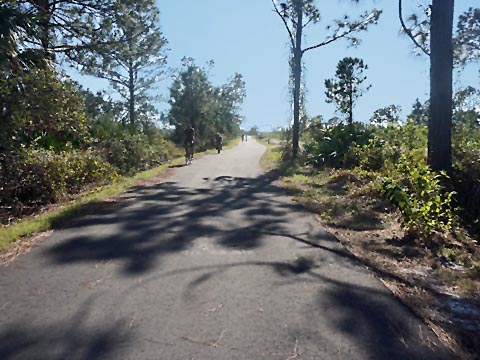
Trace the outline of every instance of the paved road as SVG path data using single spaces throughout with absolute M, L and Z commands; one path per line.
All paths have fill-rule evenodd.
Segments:
M 244 359 L 451 359 L 437 344 L 438 340 L 366 270 L 357 264 L 334 238 L 320 229 L 313 216 L 302 211 L 259 167 L 259 159 L 265 148 L 252 139 L 230 150 L 201 157 L 190 166 L 176 169 L 163 183 L 130 190 L 118 203 L 103 206 L 57 230 L 38 247 L 6 268 L 0 268 L 0 359 L 183 359 L 187 360 Z

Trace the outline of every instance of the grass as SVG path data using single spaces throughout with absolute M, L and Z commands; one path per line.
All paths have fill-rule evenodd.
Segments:
M 265 152 L 262 156 L 260 162 L 263 169 L 267 172 L 277 168 L 280 162 L 281 156 L 281 148 L 266 144 L 266 142 L 260 141 L 263 145 L 267 146 L 267 150 Z
M 260 159 L 260 163 L 264 171 L 268 172 L 273 170 L 277 171 L 280 176 L 287 176 L 292 175 L 298 172 L 299 167 L 297 163 L 289 161 L 286 161 L 283 159 L 284 155 L 284 147 L 278 143 L 269 143 L 264 139 L 260 139 L 256 136 L 256 140 L 263 145 L 267 147 L 267 149 Z
M 227 139 L 227 141 L 223 143 L 222 148 L 224 150 L 226 150 L 232 148 L 238 144 L 241 140 L 237 137 L 232 139 Z

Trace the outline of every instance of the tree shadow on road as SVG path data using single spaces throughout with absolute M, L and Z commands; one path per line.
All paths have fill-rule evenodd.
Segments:
M 121 264 L 119 276 L 145 275 L 141 285 L 132 285 L 121 298 L 127 297 L 138 286 L 146 286 L 148 282 L 171 276 L 194 275 L 185 289 L 186 293 L 200 293 L 220 276 L 230 269 L 249 267 L 270 269 L 275 276 L 270 279 L 272 290 L 291 284 L 306 283 L 318 289 L 317 301 L 304 310 L 304 323 L 314 325 L 290 330 L 300 342 L 307 342 L 316 352 L 313 356 L 320 354 L 322 350 L 337 346 L 341 357 L 356 358 L 354 354 L 348 354 L 350 345 L 362 351 L 357 358 L 382 359 L 450 359 L 446 352 L 435 350 L 434 338 L 424 325 L 412 316 L 385 288 L 356 283 L 356 279 L 332 277 L 322 270 L 329 265 L 316 258 L 300 257 L 292 261 L 244 261 L 206 266 L 188 266 L 168 272 L 158 272 L 162 260 L 165 256 L 191 249 L 199 238 L 209 238 L 224 251 L 249 250 L 262 250 L 267 238 L 282 241 L 286 239 L 332 257 L 341 268 L 352 267 L 354 258 L 330 235 L 316 229 L 305 229 L 300 235 L 294 227 L 289 227 L 288 214 L 303 214 L 301 206 L 284 199 L 284 190 L 276 185 L 270 173 L 256 178 L 222 177 L 204 180 L 204 188 L 184 188 L 173 182 L 131 189 L 111 212 L 105 211 L 94 212 L 67 225 L 62 235 L 66 239 L 46 247 L 45 253 L 55 265 L 114 260 Z M 329 324 L 327 328 L 318 328 L 322 322 Z M 339 333 L 345 335 L 339 339 L 333 338 Z M 348 345 L 343 344 L 341 339 L 348 339 Z M 220 217 L 223 221 L 210 221 Z
M 39 360 L 43 359 L 54 360 L 75 359 L 80 360 L 113 359 L 121 358 L 121 349 L 131 342 L 131 332 L 126 321 L 117 320 L 107 326 L 103 324 L 95 326 L 86 324 L 94 302 L 89 300 L 69 319 L 65 319 L 60 322 L 56 322 L 46 326 L 32 325 L 26 322 L 18 323 L 3 323 L 0 329 L 0 359 L 4 360 L 17 359 L 34 359 Z
M 302 211 L 300 206 L 287 200 L 279 200 L 284 194 L 283 190 L 274 183 L 275 178 L 270 173 L 255 178 L 230 177 L 225 176 L 204 180 L 207 187 L 197 188 L 184 188 L 173 182 L 166 182 L 152 186 L 131 188 L 126 194 L 127 198 L 112 206 L 111 211 L 105 208 L 91 211 L 88 215 L 73 221 L 63 226 L 62 241 L 48 246 L 44 251 L 54 264 L 65 264 L 81 262 L 95 262 L 105 260 L 116 260 L 123 261 L 122 272 L 128 275 L 143 274 L 153 269 L 163 256 L 185 250 L 193 246 L 196 238 L 213 238 L 219 246 L 229 249 L 238 249 L 251 250 L 264 246 L 263 239 L 270 234 L 291 237 L 298 235 L 287 227 L 287 216 L 292 212 Z M 311 237 L 310 246 L 315 242 L 334 241 L 333 237 L 323 232 L 316 231 Z
M 200 294 L 210 291 L 212 284 L 218 283 L 218 279 L 230 271 L 252 268 L 271 270 L 273 280 L 268 291 L 275 299 L 278 288 L 307 284 L 318 289 L 315 302 L 301 310 L 302 327 L 289 327 L 290 336 L 297 340 L 306 351 L 305 357 L 321 355 L 325 358 L 413 360 L 445 360 L 455 358 L 450 350 L 443 345 L 421 320 L 417 318 L 386 289 L 380 285 L 372 286 L 371 282 L 348 276 L 342 277 L 324 270 L 327 266 L 309 257 L 300 257 L 292 261 L 241 261 L 215 265 L 199 266 L 192 266 L 152 275 L 140 285 L 136 284 L 127 289 L 121 297 L 125 297 L 138 290 L 137 286 L 145 286 L 166 278 L 183 276 L 191 279 L 184 290 L 187 300 L 190 294 Z M 270 307 L 265 298 L 259 298 L 265 308 Z M 258 315 L 257 322 L 262 322 L 262 316 Z M 333 349 L 338 350 L 333 358 Z

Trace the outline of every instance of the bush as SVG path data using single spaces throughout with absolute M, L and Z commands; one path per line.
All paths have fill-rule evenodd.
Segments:
M 69 80 L 63 78 L 52 69 L 42 68 L 18 75 L 9 75 L 0 79 L 0 216 L 3 222 L 10 216 L 20 216 L 34 211 L 40 206 L 57 202 L 83 190 L 87 185 L 100 184 L 116 179 L 119 174 L 130 174 L 147 169 L 162 163 L 179 154 L 177 148 L 170 142 L 165 140 L 161 131 L 150 122 L 146 120 L 136 126 L 125 126 L 113 120 L 113 115 L 109 113 L 98 117 L 97 122 L 87 119 L 84 111 L 85 105 L 76 85 Z
M 391 124 L 385 127 L 377 127 L 373 129 L 370 137 L 365 145 L 355 144 L 348 153 L 350 157 L 354 158 L 361 170 L 378 173 L 380 180 L 380 188 L 382 196 L 399 210 L 401 214 L 401 223 L 409 237 L 417 237 L 426 241 L 435 231 L 446 232 L 451 231 L 456 218 L 453 206 L 455 191 L 447 191 L 445 186 L 448 182 L 445 174 L 441 175 L 431 171 L 427 164 L 427 127 L 409 122 L 402 126 Z
M 445 174 L 439 175 L 432 171 L 425 165 L 419 163 L 413 162 L 404 154 L 400 158 L 397 164 L 397 170 L 391 177 L 383 179 L 382 184 L 382 193 L 385 198 L 398 208 L 402 215 L 401 222 L 402 226 L 410 237 L 417 237 L 424 240 L 428 239 L 435 231 L 438 231 L 446 233 L 451 231 L 456 218 L 452 204 L 454 192 L 447 192 L 442 185 L 441 178 L 446 176 Z
M 58 74 L 51 70 L 43 69 L 15 76 L 10 76 L 0 79 L 0 133 L 0 148 L 7 149 L 17 149 L 21 146 L 34 147 L 39 147 L 61 151 L 72 144 L 76 147 L 85 147 L 89 139 L 88 134 L 89 124 L 83 111 L 83 102 L 74 85 L 71 81 L 58 79 Z
M 138 171 L 142 171 L 169 161 L 174 157 L 180 156 L 181 152 L 173 143 L 164 139 L 161 135 L 150 136 L 140 133 L 133 134 L 126 132 L 118 137 L 111 137 L 100 141 L 98 145 L 102 150 L 105 158 L 108 162 L 117 168 L 122 175 L 130 175 Z
M 459 205 L 462 210 L 462 221 L 471 229 L 474 234 L 480 235 L 480 126 L 458 126 L 454 129 L 453 136 L 453 187 L 458 194 L 457 198 Z
M 24 150 L 0 153 L 0 181 L 3 185 L 0 194 L 0 205 L 5 213 L 10 213 L 17 216 L 31 212 L 40 206 L 57 202 L 81 190 L 86 186 L 92 184 L 102 184 L 118 178 L 117 171 L 98 154 L 91 150 L 76 152 L 68 151 L 57 153 L 46 150 Z
M 358 162 L 358 166 L 365 170 L 372 171 L 377 171 L 389 175 L 397 171 L 397 164 L 403 154 L 407 156 L 411 161 L 422 165 L 426 165 L 427 131 L 426 126 L 417 125 L 410 121 L 401 127 L 395 124 L 390 124 L 386 127 L 376 127 L 372 132 L 371 137 L 365 145 L 356 145 L 351 151 L 356 157 Z
M 371 135 L 371 130 L 364 125 L 359 123 L 355 123 L 352 125 L 347 125 L 341 124 L 328 127 L 325 126 L 317 128 L 315 133 L 312 134 L 312 140 L 305 145 L 304 150 L 307 163 L 319 167 L 331 167 L 335 168 L 350 167 L 357 165 L 355 157 L 351 156 L 350 152 L 354 147 L 361 146 L 367 143 Z

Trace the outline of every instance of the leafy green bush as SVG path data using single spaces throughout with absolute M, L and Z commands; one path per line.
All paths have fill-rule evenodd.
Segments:
M 360 170 L 377 173 L 380 180 L 380 190 L 385 199 L 398 208 L 402 216 L 401 222 L 408 235 L 425 240 L 436 231 L 447 232 L 451 230 L 456 217 L 453 206 L 455 191 L 446 191 L 445 184 L 447 183 L 445 175 L 436 174 L 429 169 L 426 161 L 427 149 L 427 128 L 410 121 L 402 126 L 391 124 L 385 127 L 375 127 L 371 132 L 370 137 L 365 144 L 354 144 L 346 155 L 354 159 Z
M 40 206 L 59 201 L 81 191 L 88 185 L 99 184 L 113 180 L 120 174 L 130 174 L 156 166 L 179 154 L 178 149 L 170 142 L 164 139 L 162 132 L 147 119 L 134 126 L 125 126 L 113 118 L 120 113 L 107 106 L 105 116 L 88 119 L 85 114 L 85 101 L 76 84 L 49 68 L 33 69 L 20 75 L 10 75 L 0 78 L 0 215 L 4 223 L 11 216 L 16 217 L 35 211 Z
M 328 127 L 318 127 L 312 135 L 312 140 L 305 144 L 304 151 L 307 163 L 311 164 L 318 167 L 331 167 L 335 168 L 348 167 L 352 167 L 356 165 L 356 159 L 350 155 L 351 149 L 357 146 L 361 146 L 367 143 L 371 134 L 371 130 L 363 124 L 357 123 L 350 125 L 341 124 Z
M 351 151 L 357 159 L 359 167 L 365 170 L 372 171 L 377 171 L 387 175 L 397 172 L 397 164 L 402 154 L 406 154 L 410 161 L 424 165 L 426 164 L 427 130 L 426 126 L 417 125 L 411 121 L 401 126 L 394 124 L 390 124 L 386 127 L 375 127 L 366 145 L 357 144 Z
M 105 138 L 99 142 L 98 146 L 102 149 L 105 159 L 111 164 L 118 168 L 121 174 L 132 174 L 138 171 L 142 171 L 152 167 L 157 166 L 175 157 L 180 155 L 180 150 L 171 142 L 165 139 L 161 135 L 150 136 L 140 133 L 132 134 L 128 132 L 124 132 L 121 136 Z
M 386 199 L 399 209 L 402 216 L 402 223 L 408 234 L 425 240 L 435 232 L 449 232 L 457 221 L 466 225 L 472 235 L 480 235 L 480 126 L 474 125 L 456 124 L 453 133 L 453 170 L 450 177 L 430 171 L 427 162 L 427 127 L 410 121 L 403 125 L 390 124 L 385 127 L 358 128 L 353 132 L 343 125 L 331 126 L 327 128 L 323 125 L 315 127 L 315 132 L 311 133 L 311 140 L 305 146 L 306 159 L 310 164 L 340 168 L 356 167 L 355 171 L 371 172 L 373 181 Z
M 458 194 L 457 198 L 459 205 L 462 210 L 462 221 L 471 229 L 474 234 L 480 235 L 480 126 L 463 126 L 457 125 L 453 133 L 453 180 L 453 185 Z
M 23 146 L 34 146 L 61 151 L 71 144 L 77 147 L 84 147 L 88 143 L 89 135 L 88 130 L 90 125 L 83 112 L 83 102 L 74 84 L 67 79 L 59 79 L 58 74 L 51 70 L 42 69 L 19 75 L 0 78 L 0 132 L 0 148 L 14 149 Z
M 425 165 L 413 162 L 404 154 L 400 158 L 397 164 L 397 171 L 390 177 L 382 179 L 382 193 L 386 199 L 399 209 L 402 215 L 401 223 L 406 230 L 408 235 L 416 237 L 425 240 L 436 231 L 447 232 L 451 231 L 456 218 L 453 207 L 453 197 L 456 192 L 447 192 L 442 185 L 441 178 L 446 176 L 445 174 L 439 175 L 432 171 Z
M 0 181 L 2 185 L 0 193 L 0 205 L 4 213 L 10 213 L 18 216 L 30 212 L 43 205 L 50 203 L 54 203 L 79 191 L 86 186 L 92 184 L 102 184 L 113 180 L 118 177 L 116 170 L 97 153 L 91 150 L 81 151 L 67 151 L 59 153 L 46 150 L 20 150 L 0 153 Z
M 175 146 L 173 142 L 166 140 L 162 131 L 152 124 L 146 124 L 122 125 L 122 123 L 108 119 L 102 119 L 94 123 L 91 130 L 91 134 L 95 141 L 95 147 L 101 152 L 103 157 L 111 164 L 118 168 L 119 173 L 126 175 L 131 175 L 138 171 L 142 171 L 166 162 L 174 158 L 182 155 L 182 151 Z

